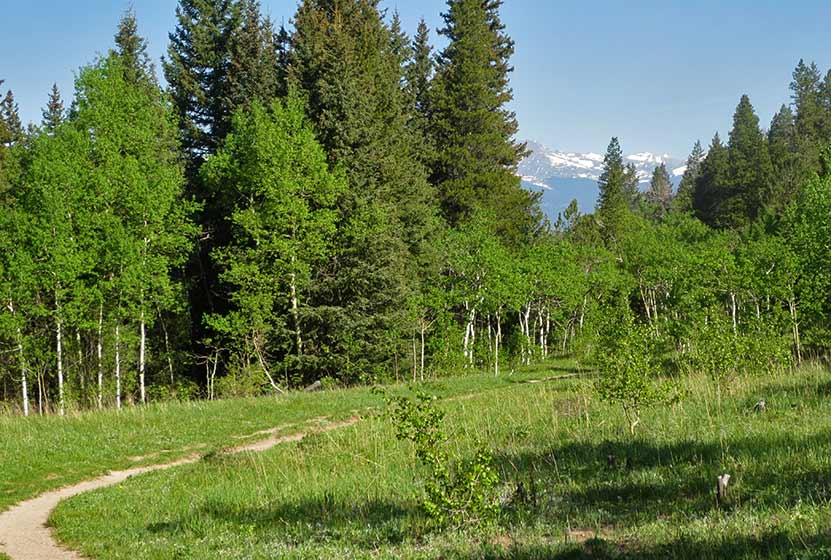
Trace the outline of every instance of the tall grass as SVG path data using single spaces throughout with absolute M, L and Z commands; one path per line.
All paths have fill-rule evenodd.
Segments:
M 419 508 L 422 478 L 409 444 L 398 442 L 388 420 L 376 413 L 350 429 L 319 435 L 260 454 L 216 456 L 185 467 L 137 478 L 119 486 L 76 497 L 60 506 L 52 520 L 61 538 L 94 558 L 618 558 L 817 558 L 828 552 L 831 507 L 831 374 L 822 368 L 806 368 L 798 371 L 739 378 L 719 387 L 704 377 L 683 379 L 686 397 L 676 404 L 646 410 L 637 436 L 630 437 L 622 410 L 594 399 L 590 379 L 566 379 L 534 384 L 505 382 L 488 390 L 442 401 L 454 462 L 469 459 L 482 441 L 492 449 L 501 475 L 502 515 L 495 526 L 448 531 L 436 530 Z M 716 477 L 724 472 L 732 475 L 729 499 L 718 504 L 714 496 Z M 762 397 L 768 402 L 765 414 L 753 413 L 753 405 Z

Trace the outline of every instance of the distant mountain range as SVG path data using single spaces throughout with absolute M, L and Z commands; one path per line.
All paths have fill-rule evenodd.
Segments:
M 526 187 L 535 191 L 542 191 L 542 208 L 552 221 L 567 207 L 572 200 L 577 200 L 580 211 L 584 213 L 593 211 L 599 194 L 597 182 L 602 172 L 604 155 L 596 153 L 579 153 L 554 150 L 535 142 L 528 142 L 529 156 L 519 165 L 519 173 Z M 635 165 L 643 189 L 647 186 L 656 167 L 662 163 L 666 165 L 676 187 L 686 168 L 682 161 L 665 154 L 660 155 L 646 152 L 624 155 L 625 162 Z

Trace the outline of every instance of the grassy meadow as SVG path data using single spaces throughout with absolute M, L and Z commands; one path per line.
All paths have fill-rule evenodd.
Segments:
M 0 416 L 0 511 L 39 493 L 100 475 L 112 470 L 168 461 L 194 453 L 208 454 L 219 448 L 241 444 L 257 432 L 280 427 L 287 433 L 301 429 L 301 424 L 319 417 L 334 421 L 366 412 L 383 404 L 383 398 L 367 387 L 311 393 L 294 392 L 278 397 L 210 401 L 171 402 L 122 409 L 57 416 L 34 417 Z M 450 397 L 508 386 L 516 381 L 541 375 L 538 369 L 530 368 L 512 377 L 495 377 L 485 374 L 456 377 L 441 386 L 436 393 Z M 403 391 L 405 386 L 392 389 Z
M 502 506 L 497 521 L 484 527 L 436 528 L 420 508 L 425 472 L 416 462 L 411 444 L 397 441 L 394 428 L 378 407 L 364 414 L 363 421 L 347 429 L 319 434 L 257 454 L 226 455 L 209 453 L 198 463 L 134 478 L 121 485 L 81 495 L 62 503 L 51 518 L 59 539 L 93 558 L 133 559 L 206 558 L 433 558 L 456 559 L 493 558 L 831 558 L 831 373 L 815 366 L 763 377 L 740 378 L 721 388 L 703 377 L 684 379 L 685 396 L 676 404 L 649 409 L 633 438 L 620 408 L 601 403 L 592 392 L 592 376 L 524 383 L 527 379 L 561 375 L 573 366 L 558 361 L 512 376 L 454 378 L 426 384 L 425 389 L 445 397 L 438 402 L 447 414 L 444 424 L 454 462 L 470 459 L 480 444 L 491 449 L 500 477 L 499 493 Z M 321 415 L 326 407 L 342 412 L 381 401 L 363 390 L 293 397 Z M 719 505 L 715 498 L 716 476 L 730 473 L 729 499 Z M 764 397 L 767 411 L 754 414 L 754 404 Z M 208 406 L 246 407 L 233 402 Z M 290 418 L 275 414 L 271 422 Z

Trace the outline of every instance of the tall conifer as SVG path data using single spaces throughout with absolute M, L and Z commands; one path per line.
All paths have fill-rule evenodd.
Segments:
M 694 202 L 695 185 L 701 172 L 701 167 L 705 154 L 701 143 L 697 139 L 686 162 L 686 168 L 678 187 L 678 191 L 673 200 L 673 209 L 677 211 L 686 213 L 692 211 L 694 207 L 693 200 Z
M 526 147 L 515 139 L 518 126 L 515 114 L 506 107 L 513 97 L 509 84 L 510 59 L 514 52 L 514 42 L 506 33 L 499 14 L 502 0 L 449 0 L 447 12 L 443 14 L 445 24 L 439 33 L 450 42 L 439 55 L 436 76 L 433 80 L 430 107 L 432 117 L 431 128 L 436 144 L 437 155 L 432 178 L 439 190 L 443 213 L 449 224 L 455 225 L 468 219 L 477 208 L 483 208 L 495 217 L 495 229 L 505 239 L 520 243 L 535 227 L 538 219 L 534 196 L 522 188 L 516 173 L 517 166 L 526 153 Z
M 46 107 L 42 110 L 42 125 L 47 132 L 52 132 L 65 120 L 65 108 L 60 93 L 56 84 L 53 85 L 50 91 Z

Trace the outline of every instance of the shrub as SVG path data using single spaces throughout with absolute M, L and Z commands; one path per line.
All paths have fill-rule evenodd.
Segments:
M 435 408 L 436 397 L 420 392 L 412 399 L 404 396 L 388 398 L 388 414 L 394 423 L 398 439 L 413 442 L 418 461 L 429 470 L 429 474 L 424 483 L 426 495 L 421 504 L 429 517 L 440 526 L 459 526 L 491 522 L 500 511 L 495 489 L 500 479 L 494 467 L 491 452 L 481 447 L 471 461 L 453 465 L 446 450 L 447 436 L 441 426 L 445 413 Z

